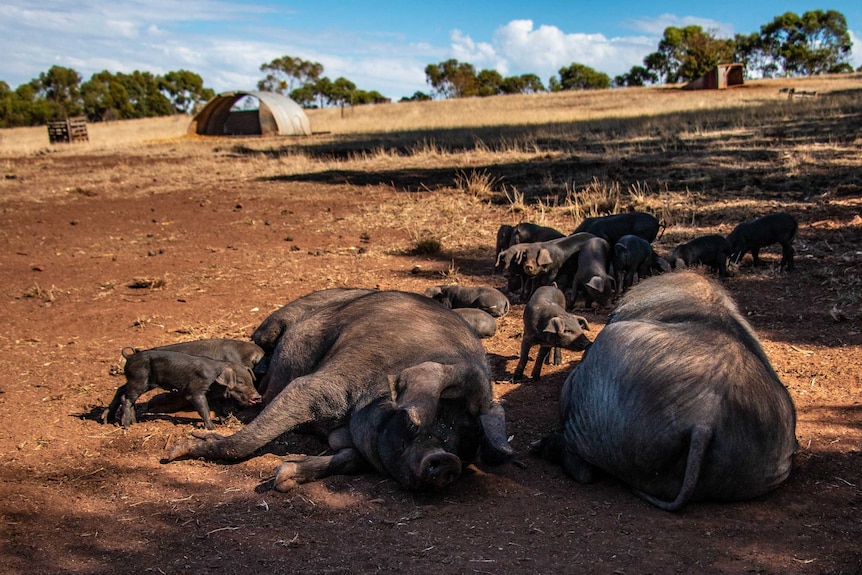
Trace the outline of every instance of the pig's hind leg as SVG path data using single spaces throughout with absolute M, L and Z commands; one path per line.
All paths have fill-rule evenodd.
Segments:
M 365 461 L 354 447 L 348 427 L 344 426 L 336 429 L 329 433 L 328 438 L 329 447 L 336 453 L 329 456 L 319 456 L 293 455 L 286 458 L 276 471 L 274 487 L 277 491 L 285 492 L 300 484 L 309 482 L 333 475 L 355 474 L 364 470 L 367 466 Z
M 342 449 L 333 455 L 321 456 L 295 455 L 287 457 L 281 465 L 277 468 L 274 483 L 275 490 L 283 492 L 290 490 L 300 484 L 317 480 L 333 475 L 347 475 L 359 473 L 367 468 L 367 464 L 358 451 L 352 447 Z

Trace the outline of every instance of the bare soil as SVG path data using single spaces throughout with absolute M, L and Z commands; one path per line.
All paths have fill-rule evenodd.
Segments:
M 150 416 L 128 429 L 100 424 L 96 419 L 122 381 L 122 346 L 147 347 L 201 337 L 247 338 L 267 314 L 296 297 L 326 287 L 347 286 L 418 291 L 447 282 L 503 287 L 503 278 L 493 274 L 493 238 L 499 224 L 518 221 L 504 202 L 476 201 L 460 214 L 445 210 L 457 169 L 390 171 L 383 175 L 331 173 L 280 178 L 260 177 L 243 159 L 207 142 L 90 154 L 73 149 L 6 160 L 0 192 L 0 374 L 0 573 L 38 573 L 416 573 L 862 573 L 862 331 L 859 296 L 862 228 L 860 188 L 847 177 L 862 166 L 857 141 L 838 180 L 812 160 L 778 186 L 769 165 L 781 159 L 732 152 L 723 169 L 730 178 L 701 186 L 696 222 L 669 230 L 658 245 L 667 252 L 683 237 L 716 230 L 726 234 L 743 215 L 734 202 L 746 200 L 748 213 L 787 209 L 800 220 L 796 272 L 778 274 L 779 250 L 767 250 L 764 267 L 753 269 L 748 258 L 725 283 L 751 322 L 798 409 L 799 450 L 790 479 L 771 495 L 744 503 L 697 503 L 676 514 L 656 510 L 608 476 L 591 485 L 576 484 L 558 467 L 528 455 L 528 443 L 557 428 L 558 390 L 581 354 L 564 351 L 564 366 L 546 366 L 539 382 L 511 383 L 518 355 L 523 305 L 517 304 L 485 344 L 494 373 L 496 395 L 504 400 L 516 461 L 498 468 L 469 467 L 454 487 L 442 493 L 412 493 L 380 475 L 337 476 L 283 493 L 271 491 L 270 478 L 284 453 L 324 451 L 316 440 L 289 433 L 246 462 L 228 464 L 203 461 L 159 462 L 165 449 L 202 426 L 196 413 Z M 634 157 L 598 167 L 588 159 L 488 168 L 498 177 L 545 177 L 556 169 L 583 182 L 612 168 L 631 181 L 667 174 L 663 162 Z M 461 237 L 446 237 L 439 255 L 413 255 L 416 232 L 428 224 L 410 224 L 416 212 L 440 230 L 455 221 Z M 611 310 L 582 310 L 598 334 Z M 208 158 L 205 170 L 188 168 L 187 145 Z M 218 428 L 228 434 L 242 426 L 232 418 Z M 744 169 L 757 171 L 758 182 L 739 176 Z M 402 213 L 398 225 L 385 218 Z

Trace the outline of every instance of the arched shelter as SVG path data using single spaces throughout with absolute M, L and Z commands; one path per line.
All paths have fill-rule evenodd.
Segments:
M 290 98 L 275 92 L 249 91 L 232 91 L 221 93 L 209 101 L 194 117 L 188 129 L 189 134 L 225 136 L 223 135 L 312 135 L 310 123 L 302 108 Z M 248 97 L 256 98 L 259 103 L 258 109 L 232 109 L 237 102 Z

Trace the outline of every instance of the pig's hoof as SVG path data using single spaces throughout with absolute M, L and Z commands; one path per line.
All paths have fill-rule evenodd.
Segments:
M 167 462 L 183 459 L 206 457 L 214 453 L 217 445 L 224 437 L 218 434 L 199 431 L 192 432 L 194 438 L 180 442 L 172 447 L 165 458 Z
M 281 492 L 286 492 L 296 487 L 300 484 L 315 480 L 315 478 L 307 475 L 308 465 L 303 465 L 311 459 L 307 456 L 292 456 L 285 459 L 283 463 L 277 468 L 274 483 L 274 490 Z

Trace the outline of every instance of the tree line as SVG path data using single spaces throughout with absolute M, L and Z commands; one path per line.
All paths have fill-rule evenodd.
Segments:
M 448 60 L 425 68 L 426 79 L 437 97 L 449 98 L 549 91 L 594 89 L 686 82 L 699 78 L 720 63 L 743 63 L 748 77 L 794 76 L 852 72 L 849 62 L 852 44 L 844 14 L 834 10 L 812 10 L 800 16 L 791 12 L 784 13 L 751 34 L 737 34 L 732 38 L 718 38 L 714 32 L 697 25 L 665 28 L 657 50 L 644 58 L 643 65 L 635 65 L 627 72 L 611 79 L 608 75 L 583 64 L 574 63 L 560 69 L 557 74 L 549 78 L 546 88 L 535 74 L 506 78 L 492 70 L 482 70 L 477 73 L 471 64 Z M 425 96 L 418 91 L 411 100 Z
M 753 34 L 737 34 L 732 38 L 718 38 L 715 33 L 696 25 L 666 28 L 657 50 L 644 58 L 643 63 L 612 79 L 606 74 L 579 63 L 564 66 L 544 84 L 536 74 L 505 77 L 495 70 L 476 70 L 472 64 L 452 59 L 426 66 L 425 74 L 432 93 L 417 92 L 401 101 L 533 93 L 549 91 L 578 90 L 684 82 L 698 78 L 722 62 L 744 63 L 747 76 L 773 77 L 852 72 L 849 62 L 852 44 L 844 15 L 836 10 L 812 10 L 799 16 L 791 12 L 780 15 Z M 83 83 L 81 75 L 71 68 L 54 66 L 14 90 L 0 80 L 0 128 L 43 124 L 53 119 L 84 115 L 92 122 L 189 113 L 215 95 L 198 74 L 187 70 L 172 71 L 162 75 L 138 71 L 123 73 L 99 72 Z M 324 67 L 319 63 L 285 55 L 259 66 L 264 78 L 258 82 L 258 89 L 285 94 L 304 107 L 342 106 L 389 102 L 380 92 L 362 90 L 343 76 L 333 80 L 323 75 Z
M 160 116 L 189 112 L 199 103 L 213 97 L 214 90 L 204 87 L 202 78 L 198 74 L 185 70 L 172 71 L 160 76 L 147 72 L 135 71 L 129 74 L 104 71 L 93 74 L 90 79 L 82 83 L 82 76 L 73 69 L 55 65 L 34 79 L 11 90 L 6 82 L 0 80 L 0 127 L 40 125 L 50 120 L 85 115 L 91 122 Z
M 793 76 L 853 72 L 849 61 L 852 45 L 844 14 L 834 10 L 814 10 L 803 13 L 801 17 L 792 12 L 787 12 L 762 25 L 759 32 L 748 34 L 737 34 L 732 38 L 718 38 L 713 31 L 707 31 L 696 25 L 666 28 L 657 50 L 644 58 L 642 66 L 635 66 L 628 72 L 614 78 L 614 86 L 636 86 L 660 83 L 674 83 L 690 81 L 700 77 L 720 63 L 744 63 L 747 76 L 769 78 L 781 76 Z

